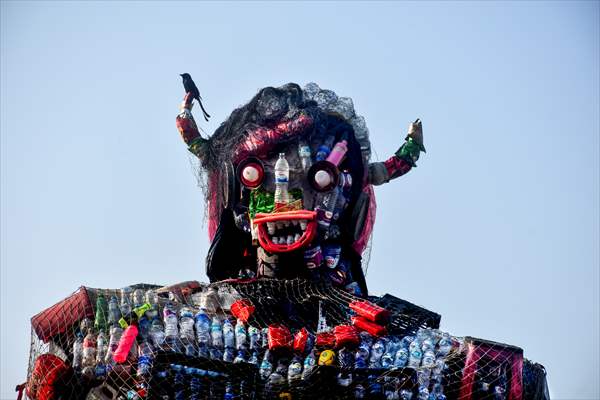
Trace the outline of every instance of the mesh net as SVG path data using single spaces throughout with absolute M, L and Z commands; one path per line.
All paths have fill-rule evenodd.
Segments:
M 260 279 L 256 280 L 232 280 L 207 284 L 191 282 L 166 287 L 135 285 L 119 290 L 81 288 L 66 299 L 32 318 L 32 336 L 26 397 L 31 399 L 76 398 L 98 399 L 137 398 L 182 399 L 336 398 L 436 399 L 548 399 L 543 367 L 523 359 L 522 350 L 516 347 L 469 337 L 456 337 L 439 330 L 440 315 L 388 294 L 364 299 L 332 286 L 299 279 L 289 280 Z

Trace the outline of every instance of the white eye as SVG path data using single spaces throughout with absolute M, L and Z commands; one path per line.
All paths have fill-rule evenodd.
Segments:
M 330 174 L 326 171 L 324 170 L 321 170 L 317 171 L 314 178 L 315 182 L 320 188 L 324 188 L 331 184 L 332 182 L 332 178 Z
M 255 166 L 251 165 L 249 165 L 243 169 L 242 173 L 244 180 L 248 181 L 248 182 L 252 183 L 256 182 L 259 178 L 260 174 L 258 170 Z

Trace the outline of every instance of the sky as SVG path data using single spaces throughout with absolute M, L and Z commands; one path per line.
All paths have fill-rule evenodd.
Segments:
M 386 160 L 403 141 L 409 122 L 422 118 L 426 151 L 410 174 L 376 189 L 378 212 L 367 278 L 372 294 L 390 293 L 442 314 L 441 328 L 454 334 L 490 339 L 523 347 L 525 357 L 545 365 L 553 399 L 600 399 L 599 266 L 600 7 L 598 2 L 280 2 L 1 2 L 1 330 L 0 397 L 14 398 L 14 385 L 25 381 L 30 339 L 30 317 L 74 292 L 81 285 L 113 289 L 140 282 L 166 284 L 193 279 L 205 281 L 204 260 L 208 247 L 202 193 L 195 180 L 194 163 L 174 125 L 183 91 L 178 73 L 189 72 L 195 78 L 212 119 L 200 126 L 210 135 L 234 108 L 247 102 L 260 88 L 294 82 L 303 85 L 312 81 L 353 99 L 357 112 L 364 116 L 370 129 L 374 160 Z

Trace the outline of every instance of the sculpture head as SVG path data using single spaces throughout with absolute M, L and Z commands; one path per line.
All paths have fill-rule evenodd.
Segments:
M 356 115 L 350 98 L 338 98 L 334 92 L 320 89 L 316 84 L 309 84 L 303 90 L 297 84 L 288 84 L 279 88 L 265 87 L 247 104 L 235 110 L 203 146 L 201 160 L 206 173 L 209 232 L 212 242 L 207 261 L 207 274 L 214 280 L 237 276 L 239 271 L 248 269 L 267 276 L 291 277 L 308 275 L 320 255 L 330 268 L 324 270 L 341 284 L 346 284 L 350 274 L 364 286 L 360 261 L 361 248 L 354 245 L 370 233 L 371 225 L 364 223 L 371 199 L 364 197 L 367 186 L 366 167 L 370 154 L 368 134 L 363 118 Z M 281 156 L 289 165 L 288 201 L 275 203 L 276 181 L 275 168 Z M 266 264 L 273 268 L 278 271 L 260 270 Z

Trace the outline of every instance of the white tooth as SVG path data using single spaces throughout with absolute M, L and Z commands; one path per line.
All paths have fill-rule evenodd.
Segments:
M 267 228 L 268 232 L 270 235 L 274 235 L 275 231 L 275 223 L 273 222 L 267 222 Z
M 286 242 L 286 238 L 287 237 L 283 236 L 281 238 L 280 236 L 279 243 L 280 244 L 286 244 L 287 240 Z
M 284 223 L 285 227 L 289 227 L 290 226 L 290 222 L 291 221 L 288 220 L 284 221 Z
M 287 238 L 287 244 L 290 245 L 294 243 L 294 237 L 292 235 L 288 235 Z
M 295 219 L 291 221 L 292 225 L 294 226 L 298 226 L 299 223 L 297 219 L 296 221 Z
M 278 244 L 279 242 L 279 237 L 275 236 L 272 237 L 272 241 L 274 244 Z
M 307 228 L 307 220 L 300 220 L 300 226 L 302 231 L 305 231 Z
M 283 229 L 284 225 L 282 221 L 277 221 L 276 223 L 276 227 L 278 230 Z
M 300 240 L 301 236 L 299 233 L 296 233 L 295 237 L 294 238 L 294 242 L 296 242 Z

